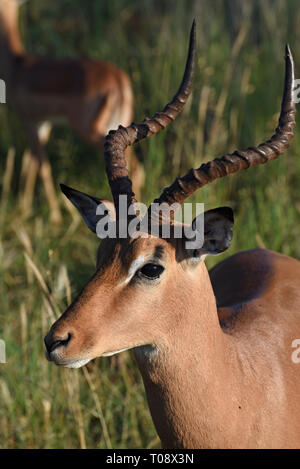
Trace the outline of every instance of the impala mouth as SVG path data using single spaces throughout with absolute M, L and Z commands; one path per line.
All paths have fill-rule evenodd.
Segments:
M 50 352 L 46 351 L 45 354 L 47 360 L 53 362 L 58 366 L 62 366 L 68 368 L 79 368 L 83 366 L 88 363 L 91 359 L 90 358 L 86 359 L 70 359 L 61 357 L 57 349 L 53 350 L 55 351 Z
M 68 368 L 79 368 L 83 366 L 93 359 L 91 358 L 67 358 L 62 356 L 60 352 L 64 349 L 64 346 L 58 347 L 51 351 L 45 350 L 45 356 L 47 360 L 53 362 L 58 366 L 62 366 Z M 117 350 L 105 352 L 106 353 L 101 354 L 101 357 L 109 357 L 122 352 L 128 350 L 133 347 L 128 347 L 130 348 L 125 348 Z

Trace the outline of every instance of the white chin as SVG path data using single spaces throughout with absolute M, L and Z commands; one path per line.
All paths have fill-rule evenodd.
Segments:
M 68 364 L 65 364 L 64 367 L 69 368 L 79 368 L 87 364 L 90 360 L 91 359 L 85 359 L 81 360 L 77 360 Z

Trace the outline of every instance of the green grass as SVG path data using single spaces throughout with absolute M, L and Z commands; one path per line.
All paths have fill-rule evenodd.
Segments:
M 71 1 L 29 0 L 21 14 L 21 30 L 28 52 L 56 56 L 89 56 L 111 60 L 127 71 L 132 79 L 136 100 L 135 121 L 163 107 L 176 90 L 183 70 L 189 30 L 193 17 L 197 18 L 198 52 L 196 79 L 193 94 L 182 115 L 166 131 L 134 147 L 145 167 L 147 178 L 142 200 L 148 203 L 178 175 L 204 161 L 232 150 L 259 143 L 272 134 L 279 111 L 284 72 L 284 44 L 289 41 L 297 68 L 300 57 L 298 25 L 300 10 L 297 0 L 248 2 L 217 0 L 210 1 L 150 0 Z M 37 187 L 33 215 L 23 221 L 18 206 L 18 185 L 22 156 L 27 143 L 21 123 L 3 104 L 0 109 L 0 185 L 9 172 L 6 168 L 8 148 L 15 147 L 16 155 L 12 178 L 1 200 L 0 213 L 0 338 L 6 340 L 7 364 L 0 366 L 0 448 L 115 448 L 160 447 L 148 410 L 141 379 L 129 353 L 121 354 L 118 359 L 97 359 L 82 370 L 68 370 L 55 367 L 44 359 L 43 338 L 54 318 L 58 316 L 94 272 L 97 239 L 88 231 L 75 212 L 69 210 L 61 197 L 65 220 L 61 227 L 50 226 L 48 208 L 41 186 Z M 207 208 L 230 204 L 235 212 L 235 232 L 233 244 L 226 256 L 241 250 L 261 246 L 299 258 L 300 176 L 299 134 L 297 134 L 291 149 L 278 160 L 214 183 L 193 197 L 193 201 L 205 202 Z M 110 198 L 102 156 L 67 128 L 56 127 L 47 148 L 53 167 L 56 184 L 62 182 L 97 196 Z M 225 257 L 209 260 L 209 266 Z

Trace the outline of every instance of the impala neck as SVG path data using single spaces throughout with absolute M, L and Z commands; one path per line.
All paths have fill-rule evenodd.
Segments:
M 215 299 L 206 267 L 203 262 L 200 281 L 194 282 L 194 292 L 189 291 L 178 308 L 182 308 L 181 318 L 170 332 L 163 345 L 156 347 L 145 346 L 135 349 L 135 354 L 143 379 L 149 405 L 153 420 L 164 447 L 209 447 L 214 445 L 210 440 L 214 426 L 218 424 L 216 419 L 220 420 L 222 412 L 227 414 L 228 408 L 223 410 L 218 408 L 221 397 L 232 392 L 230 373 L 228 367 L 229 356 L 231 352 L 225 336 L 219 324 Z M 197 435 L 197 441 L 191 440 L 190 435 Z M 174 315 L 178 316 L 174 310 Z
M 16 7 L 6 11 L 0 11 L 0 59 L 1 75 L 4 79 L 8 79 L 12 72 L 12 68 L 15 58 L 24 54 L 24 48 L 23 48 L 19 32 L 18 23 L 18 10 Z

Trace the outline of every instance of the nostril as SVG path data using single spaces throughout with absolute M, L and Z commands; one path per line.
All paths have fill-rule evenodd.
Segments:
M 64 336 L 63 337 L 53 336 L 49 334 L 44 338 L 45 345 L 48 352 L 49 353 L 50 353 L 60 346 L 65 346 L 70 342 L 71 338 L 71 334 L 69 333 Z
M 57 347 L 62 345 L 65 346 L 67 345 L 71 338 L 71 334 L 69 333 L 64 337 L 60 338 L 56 338 L 52 343 L 50 347 L 50 352 L 57 348 Z

